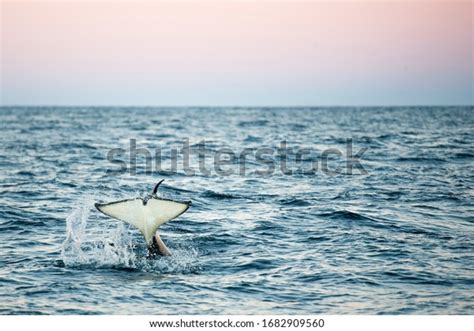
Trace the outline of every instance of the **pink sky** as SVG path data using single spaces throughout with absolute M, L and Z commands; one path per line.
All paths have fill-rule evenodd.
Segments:
M 216 105 L 281 105 L 464 104 L 473 104 L 473 2 L 313 2 L 297 3 L 241 2 L 237 3 L 199 2 L 76 2 L 2 2 L 1 29 L 1 104 Z

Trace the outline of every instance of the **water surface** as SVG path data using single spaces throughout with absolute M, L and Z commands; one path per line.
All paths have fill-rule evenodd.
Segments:
M 38 108 L 2 107 L 0 111 L 0 314 L 408 314 L 474 314 L 474 275 L 474 119 L 472 107 L 428 108 L 198 108 Z M 367 173 L 329 175 L 319 171 L 310 175 L 298 170 L 290 175 L 276 170 L 272 175 L 261 176 L 254 172 L 263 166 L 251 160 L 246 163 L 247 173 L 224 176 L 199 173 L 188 177 L 181 168 L 175 173 L 164 171 L 148 173 L 139 158 L 136 175 L 122 174 L 105 158 L 112 148 L 129 148 L 131 138 L 136 139 L 137 147 L 150 149 L 179 147 L 184 138 L 194 147 L 204 139 L 210 154 L 226 146 L 237 153 L 246 148 L 276 147 L 285 140 L 290 148 L 309 148 L 315 152 L 299 165 L 305 166 L 320 162 L 322 151 L 333 148 L 346 152 L 346 139 L 352 138 L 354 153 L 366 147 L 361 162 Z M 166 178 L 159 192 L 169 198 L 194 201 L 189 211 L 161 228 L 162 237 L 174 254 L 171 258 L 147 259 L 141 235 L 136 230 L 98 213 L 92 205 L 97 201 L 110 201 L 147 194 L 160 178 Z M 344 158 L 334 158 L 329 165 L 334 169 L 346 165 Z

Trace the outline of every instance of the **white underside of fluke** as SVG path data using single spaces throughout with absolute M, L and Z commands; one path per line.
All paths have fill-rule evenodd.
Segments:
M 185 203 L 162 199 L 154 197 L 148 200 L 145 205 L 141 198 L 119 201 L 106 204 L 96 204 L 97 209 L 108 216 L 132 225 L 139 229 L 143 234 L 148 245 L 152 244 L 152 239 L 159 226 L 175 218 L 183 213 L 189 208 L 189 204 Z

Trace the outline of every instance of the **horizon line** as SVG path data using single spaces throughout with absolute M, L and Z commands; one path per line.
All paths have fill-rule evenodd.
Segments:
M 142 108 L 347 108 L 351 107 L 362 108 L 379 108 L 402 107 L 474 107 L 474 103 L 470 104 L 408 104 L 364 105 L 355 104 L 353 105 L 338 105 L 334 104 L 330 105 L 132 105 L 134 104 L 126 105 L 117 105 L 109 104 L 105 105 L 95 104 L 84 105 L 76 104 L 78 105 L 46 104 L 29 104 L 21 105 L 23 104 L 0 105 L 0 108 L 30 108 L 35 107 L 48 108 L 125 108 L 129 107 Z

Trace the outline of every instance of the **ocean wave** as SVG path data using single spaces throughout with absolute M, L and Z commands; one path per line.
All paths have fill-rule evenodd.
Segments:
M 472 107 L 426 108 L 420 107 L 252 108 L 68 107 L 0 107 L 0 230 L 3 236 L 0 242 L 0 314 L 149 314 L 198 313 L 233 314 L 253 312 L 257 314 L 307 314 L 317 312 L 340 314 L 412 313 L 417 314 L 468 314 L 473 312 L 469 290 L 472 286 L 473 208 L 473 163 L 474 141 Z M 221 146 L 228 146 L 237 153 L 247 148 L 277 147 L 284 139 L 293 150 L 286 153 L 288 167 L 294 167 L 295 147 L 313 149 L 318 155 L 308 155 L 309 162 L 322 162 L 321 152 L 336 147 L 344 156 L 348 153 L 347 138 L 353 138 L 352 156 L 362 147 L 370 148 L 359 160 L 368 173 L 332 176 L 323 172 L 282 174 L 278 165 L 273 174 L 263 177 L 251 172 L 261 167 L 249 158 L 245 176 L 236 172 L 230 176 L 197 174 L 189 177 L 184 171 L 154 171 L 148 174 L 140 159 L 137 174 L 106 171 L 115 167 L 106 160 L 110 148 L 129 148 L 131 138 L 137 139 L 137 148 L 179 148 L 186 137 L 192 145 L 204 139 L 211 154 Z M 192 205 L 186 213 L 160 228 L 161 237 L 173 253 L 171 257 L 149 258 L 142 236 L 136 229 L 104 216 L 94 209 L 93 202 L 118 200 L 149 194 L 156 182 L 165 178 L 158 194 L 177 200 L 192 200 Z M 327 166 L 347 166 L 346 160 L 342 157 Z M 170 154 L 162 157 L 169 162 Z

